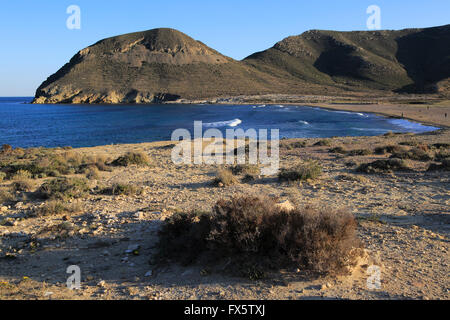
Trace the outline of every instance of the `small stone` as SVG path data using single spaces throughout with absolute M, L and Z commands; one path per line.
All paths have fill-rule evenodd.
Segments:
M 152 270 L 148 270 L 150 271 L 146 272 L 144 276 L 147 277 L 151 277 L 153 275 L 153 271 Z
M 133 245 L 129 245 L 127 249 L 126 251 L 125 249 L 125 253 L 132 253 L 139 250 L 140 246 L 141 245 L 135 244 L 131 244 Z
M 282 210 L 289 211 L 287 212 L 294 210 L 295 208 L 289 200 L 284 200 L 286 201 L 279 202 L 276 206 Z
M 107 283 L 103 280 L 102 280 L 96 284 L 98 285 L 96 286 L 100 287 L 104 287 L 106 284 Z

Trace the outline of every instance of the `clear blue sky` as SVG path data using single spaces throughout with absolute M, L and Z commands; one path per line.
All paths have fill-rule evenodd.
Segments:
M 374 4 L 381 8 L 381 23 L 383 29 L 398 29 L 412 27 L 427 27 L 441 25 L 450 23 L 450 0 L 339 0 L 225 0 L 191 0 L 187 1 L 173 0 L 130 0 L 126 1 L 104 0 L 39 0 L 2 0 L 0 14 L 0 38 L 2 42 L 0 53 L 0 96 L 32 96 L 40 83 L 57 70 L 79 50 L 107 37 L 125 33 L 161 27 L 171 27 L 184 32 L 226 55 L 239 60 L 254 52 L 263 50 L 287 36 L 299 34 L 310 29 L 328 29 L 345 31 L 354 30 L 366 30 L 367 6 Z M 74 4 L 81 8 L 81 30 L 69 30 L 66 26 L 66 21 L 69 16 L 66 12 L 67 6 Z

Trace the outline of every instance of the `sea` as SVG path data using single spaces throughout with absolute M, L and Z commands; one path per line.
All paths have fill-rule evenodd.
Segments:
M 322 138 L 340 136 L 370 136 L 381 135 L 390 131 L 420 133 L 437 130 L 438 128 L 403 119 L 397 119 L 366 113 L 339 111 L 301 105 L 290 105 L 276 104 L 258 105 L 250 104 L 246 105 L 172 104 L 138 105 L 98 105 L 30 104 L 32 97 L 0 97 L 0 145 L 8 144 L 14 147 L 86 147 L 104 145 L 161 141 L 170 140 L 174 129 L 186 129 L 193 133 L 194 121 L 202 121 L 204 129 L 217 128 L 225 134 L 225 129 L 279 129 L 279 138 Z

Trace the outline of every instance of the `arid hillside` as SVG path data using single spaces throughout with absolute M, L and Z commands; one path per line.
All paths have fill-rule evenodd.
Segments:
M 123 35 L 102 40 L 80 51 L 65 65 L 48 79 L 37 89 L 34 103 L 149 103 L 182 99 L 196 99 L 244 95 L 279 94 L 349 95 L 364 92 L 380 95 L 390 95 L 394 93 L 426 93 L 448 98 L 449 92 L 450 60 L 450 25 L 440 27 L 394 31 L 365 31 L 345 32 L 312 30 L 297 36 L 288 37 L 267 50 L 253 54 L 242 61 L 237 61 L 223 55 L 203 44 L 176 30 L 170 29 L 156 29 Z

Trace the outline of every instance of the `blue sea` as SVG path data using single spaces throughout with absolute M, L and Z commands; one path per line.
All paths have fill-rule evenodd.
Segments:
M 280 138 L 300 138 L 346 136 L 367 136 L 380 135 L 389 131 L 418 133 L 436 130 L 437 128 L 401 119 L 393 119 L 372 114 L 337 111 L 305 106 L 277 105 L 180 105 L 176 104 L 148 105 L 32 105 L 30 97 L 0 98 L 0 144 L 9 144 L 15 147 L 56 147 L 61 146 L 84 147 L 113 144 L 134 143 L 170 140 L 174 129 L 183 128 L 193 131 L 193 121 L 203 121 L 204 128 L 217 128 L 223 131 L 230 128 L 255 129 L 280 129 Z

